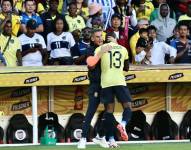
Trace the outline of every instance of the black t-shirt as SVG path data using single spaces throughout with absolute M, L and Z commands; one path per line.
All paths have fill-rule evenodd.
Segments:
M 101 65 L 99 61 L 98 64 L 96 64 L 95 68 L 91 69 L 88 70 L 88 76 L 90 81 L 90 85 L 91 83 L 100 84 L 101 80 Z M 88 48 L 87 52 L 87 56 L 94 56 L 94 52 L 97 47 L 96 46 L 92 46 Z
M 176 59 L 176 63 L 183 63 L 181 64 L 186 63 L 191 63 L 191 48 L 189 49 L 184 53 L 182 57 L 177 60 Z M 182 51 L 186 48 L 186 44 L 182 43 L 181 41 L 177 40 L 176 43 L 177 54 Z M 188 41 L 190 46 L 191 46 L 191 41 Z

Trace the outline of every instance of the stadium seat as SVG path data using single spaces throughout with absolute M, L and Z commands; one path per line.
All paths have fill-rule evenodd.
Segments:
M 184 116 L 182 121 L 180 125 L 179 131 L 179 135 L 180 139 L 191 139 L 191 110 L 188 110 Z
M 25 115 L 23 114 L 16 114 L 14 115 L 10 118 L 8 128 L 7 126 L 6 137 L 6 141 L 8 144 L 17 143 L 32 143 L 32 137 L 33 139 L 32 130 L 32 126 L 28 121 Z
M 4 131 L 2 127 L 0 127 L 0 144 L 3 144 Z
M 83 114 L 79 113 L 75 113 L 71 115 L 67 124 L 65 130 L 66 141 L 69 142 L 75 142 L 79 141 L 80 137 L 81 139 L 82 129 L 83 121 L 85 116 Z M 91 126 L 89 132 L 87 139 L 87 141 L 91 141 L 93 137 L 93 131 Z
M 64 137 L 65 133 L 64 131 L 64 127 L 62 127 L 59 123 L 57 114 L 56 114 L 52 112 L 48 112 L 46 113 L 45 113 L 39 116 L 38 121 L 39 121 L 38 123 L 38 127 L 39 139 L 44 135 L 45 129 L 47 126 L 48 128 L 48 132 L 49 134 L 53 133 L 53 135 L 49 135 L 57 139 L 57 142 L 61 142 L 59 143 L 65 142 L 65 138 Z
M 126 128 L 127 134 L 128 132 L 129 139 L 130 141 L 141 140 L 150 140 L 150 126 L 146 121 L 146 117 L 144 113 L 140 110 L 137 110 L 132 112 L 132 116 L 130 121 L 127 125 Z
M 171 118 L 168 112 L 167 112 L 163 110 L 158 112 L 157 112 L 155 116 L 154 117 L 151 127 L 151 132 L 153 141 L 154 140 L 168 140 L 179 139 L 178 134 L 178 126 Z

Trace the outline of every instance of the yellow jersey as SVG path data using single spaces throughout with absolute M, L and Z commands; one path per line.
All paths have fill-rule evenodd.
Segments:
M 136 32 L 130 39 L 130 47 L 132 55 L 132 61 L 134 65 L 135 63 L 136 49 L 136 44 L 138 40 L 140 37 L 139 32 Z
M 105 44 L 99 47 L 95 50 L 95 54 L 96 54 L 100 51 L 102 46 L 106 45 L 110 45 L 112 46 L 112 50 L 108 52 L 103 54 L 101 58 L 101 84 L 102 88 L 110 87 L 113 86 L 117 86 L 121 85 L 126 86 L 126 83 L 125 78 L 123 72 L 124 65 L 124 61 L 129 59 L 128 52 L 126 48 L 116 43 L 111 42 L 106 44 Z
M 12 35 L 17 36 L 18 32 L 20 28 L 20 17 L 16 15 L 13 14 L 12 17 L 12 21 L 11 19 L 12 23 Z M 3 20 L 5 19 L 5 17 L 1 12 L 0 14 L 0 19 Z
M 6 49 L 4 53 L 4 57 L 6 61 L 6 65 L 10 67 L 14 67 L 17 66 L 17 58 L 16 56 L 17 50 L 21 50 L 21 47 L 20 42 L 18 38 L 14 36 L 12 36 Z M 0 51 L 2 52 L 4 49 L 9 39 L 9 36 L 4 36 L 2 33 L 0 36 Z
M 85 24 L 84 20 L 81 16 L 77 15 L 78 16 L 74 18 L 68 15 L 66 15 L 66 17 L 65 17 L 67 22 L 69 26 L 69 32 L 71 32 L 77 29 L 81 30 L 81 29 L 85 28 Z

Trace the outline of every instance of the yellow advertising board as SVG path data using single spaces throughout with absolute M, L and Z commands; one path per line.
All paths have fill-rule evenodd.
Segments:
M 88 100 L 87 95 L 88 82 L 87 69 L 85 66 L 64 66 L 52 67 L 35 67 L 27 68 L 29 67 L 5 68 L 0 68 L 0 110 L 1 114 L 10 115 L 18 113 L 23 113 L 27 115 L 31 115 L 31 86 L 38 86 L 38 113 L 40 114 L 48 110 L 48 103 L 49 91 L 48 86 L 54 86 L 54 111 L 59 114 L 70 114 L 76 112 L 86 112 Z M 189 83 L 191 80 L 191 66 L 167 66 L 160 67 L 162 66 L 155 67 L 151 66 L 131 66 L 130 71 L 125 74 L 126 78 L 133 100 L 132 102 L 133 110 L 141 109 L 145 112 L 155 112 L 165 108 L 166 90 L 166 83 L 172 83 L 172 96 L 171 105 L 172 111 L 185 111 L 191 108 L 191 102 L 189 93 L 191 93 Z M 120 113 L 122 110 L 121 105 L 117 103 L 115 111 Z M 103 110 L 103 106 L 101 105 L 98 110 Z M 76 92 L 77 86 L 80 91 Z

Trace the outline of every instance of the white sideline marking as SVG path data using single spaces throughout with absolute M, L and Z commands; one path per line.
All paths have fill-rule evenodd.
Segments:
M 149 141 L 117 141 L 118 144 L 149 144 L 164 143 L 187 143 L 191 141 L 189 140 L 153 140 L 153 141 L 151 140 Z M 40 145 L 40 143 L 38 144 L 0 144 L 0 147 L 16 147 L 31 146 L 35 146 Z M 64 146 L 77 145 L 77 142 L 72 142 L 74 143 L 57 143 L 56 145 L 60 146 Z M 87 145 L 95 145 L 95 143 L 91 142 L 87 142 Z

